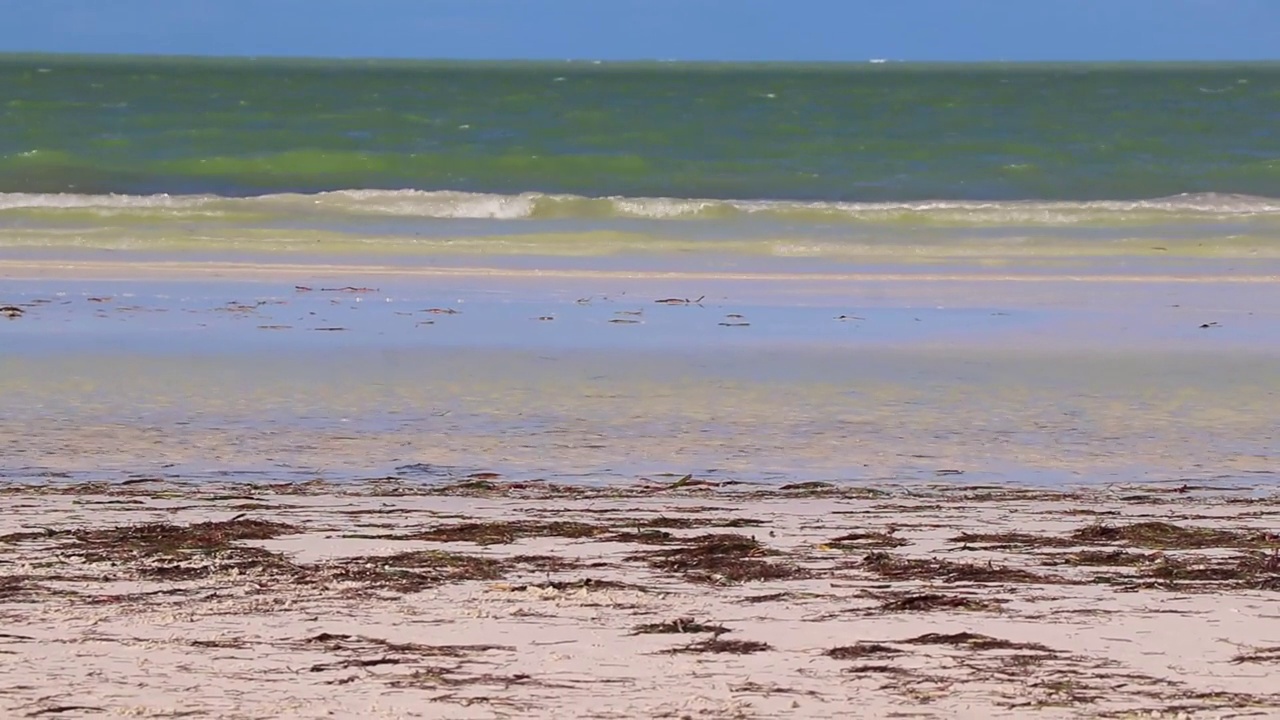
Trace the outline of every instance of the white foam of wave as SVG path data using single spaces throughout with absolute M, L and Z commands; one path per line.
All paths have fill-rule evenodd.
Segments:
M 169 214 L 276 213 L 287 215 L 322 213 L 450 219 L 519 220 L 533 218 L 628 218 L 657 220 L 718 219 L 737 216 L 760 216 L 799 220 L 988 224 L 1067 224 L 1159 220 L 1163 217 L 1198 216 L 1208 219 L 1280 216 L 1280 199 L 1230 194 L 1200 193 L 1145 200 L 1069 202 L 1043 201 L 953 201 L 949 200 L 877 203 L 801 201 L 692 199 L 653 197 L 591 197 L 529 193 L 511 195 L 452 191 L 381 190 L 352 189 L 313 194 L 280 194 L 241 198 L 231 198 L 209 195 L 112 195 L 0 193 L 0 210 L 66 209 L 113 214 L 133 212 Z
M 833 219 L 884 221 L 910 216 L 935 217 L 942 221 L 971 221 L 979 223 L 1025 222 L 1051 224 L 1067 224 L 1098 219 L 1122 219 L 1127 216 L 1192 214 L 1210 216 L 1280 215 L 1280 199 L 1213 193 L 1189 194 L 1146 200 L 1066 202 L 1052 201 L 977 201 L 847 202 L 695 199 L 660 197 L 590 197 L 533 193 L 509 195 L 447 191 L 396 191 L 348 190 L 309 196 L 316 207 L 338 207 L 353 212 L 423 217 L 484 219 L 522 219 L 534 217 L 605 217 L 647 219 L 683 219 L 720 218 L 733 215 L 824 216 Z
M 0 210 L 25 209 L 100 209 L 105 210 L 118 209 L 122 210 L 155 208 L 164 209 L 183 209 L 198 208 L 221 199 L 215 195 L 183 195 L 175 196 L 167 194 L 144 195 L 107 194 L 41 193 L 0 193 Z
M 720 208 L 733 206 L 732 202 L 708 200 L 690 200 L 667 198 L 630 198 L 617 197 L 603 199 L 614 207 L 619 215 L 630 217 L 658 219 L 670 219 L 701 216 Z
M 828 202 L 728 201 L 733 206 L 745 213 L 785 213 L 803 211 L 869 220 L 880 220 L 911 215 L 956 219 L 968 217 L 976 221 L 1062 224 L 1130 215 L 1191 214 L 1210 216 L 1245 216 L 1280 214 L 1280 199 L 1253 196 L 1210 193 L 1198 193 L 1152 199 L 1113 201 L 961 201 L 946 200 L 866 203 Z
M 289 196 L 295 198 L 308 198 L 317 208 L 340 208 L 355 212 L 403 216 L 429 217 L 447 219 L 518 219 L 530 217 L 539 198 L 546 197 L 536 193 L 508 195 L 451 191 L 383 190 L 341 190 L 309 196 Z M 283 196 L 263 196 L 257 200 L 268 202 Z

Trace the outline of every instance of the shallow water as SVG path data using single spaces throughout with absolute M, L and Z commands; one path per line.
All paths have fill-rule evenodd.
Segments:
M 1274 449 L 1280 420 L 1280 332 L 1273 310 L 1274 284 L 1029 281 L 882 281 L 851 286 L 837 281 L 701 281 L 711 296 L 689 306 L 654 303 L 687 281 L 596 277 L 561 279 L 371 277 L 354 273 L 333 286 L 379 284 L 367 292 L 298 291 L 291 280 L 12 281 L 23 300 L 49 299 L 0 327 L 7 351 L 0 355 L 0 432 L 16 441 L 6 452 L 2 470 L 10 477 L 34 478 L 53 471 L 112 478 L 135 473 L 206 475 L 265 472 L 276 478 L 342 477 L 417 473 L 425 479 L 485 469 L 522 477 L 612 481 L 661 472 L 761 481 L 804 479 L 902 480 L 946 478 L 1055 484 L 1214 478 L 1253 482 L 1275 481 Z

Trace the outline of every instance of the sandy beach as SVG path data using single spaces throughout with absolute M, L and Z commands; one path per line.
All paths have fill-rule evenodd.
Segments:
M 776 487 L 658 476 L 600 487 L 507 481 L 488 472 L 426 485 L 392 478 L 355 483 L 187 483 L 153 480 L 92 484 L 57 482 L 1 490 L 7 511 L 0 522 L 2 702 L 9 717 L 328 717 L 837 718 L 852 717 L 1023 718 L 1276 717 L 1280 701 L 1272 684 L 1280 643 L 1274 490 L 1176 485 L 1047 490 L 931 484 L 889 486 L 802 484 Z

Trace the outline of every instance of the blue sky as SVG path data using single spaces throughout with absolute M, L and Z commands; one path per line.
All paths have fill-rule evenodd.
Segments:
M 1280 0 L 353 0 L 0 0 L 0 51 L 457 58 L 749 60 L 859 61 L 875 57 L 912 60 L 991 60 L 1270 59 L 1280 57 Z

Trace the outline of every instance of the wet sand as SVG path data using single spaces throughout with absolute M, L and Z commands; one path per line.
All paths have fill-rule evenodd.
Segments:
M 544 265 L 528 259 L 521 268 L 254 262 L 0 260 L 6 300 L 32 322 L 5 326 L 8 350 L 39 349 L 51 334 L 95 335 L 94 328 L 136 342 L 157 330 L 182 331 L 136 349 L 208 345 L 224 350 L 261 345 L 248 330 L 296 330 L 358 333 L 320 341 L 295 332 L 276 347 L 332 342 L 339 346 L 634 347 L 679 348 L 683 346 L 991 348 L 1007 352 L 1082 350 L 1173 350 L 1183 352 L 1242 350 L 1280 354 L 1279 276 L 1239 269 L 1214 274 L 1170 272 L 1163 264 L 1120 263 L 1106 273 L 979 267 L 934 271 L 906 266 L 859 273 L 645 270 L 565 267 L 558 261 Z M 630 333 L 598 334 L 607 325 L 629 326 Z M 434 332 L 405 335 L 411 328 L 433 327 Z M 468 315 L 449 324 L 440 321 L 464 312 Z M 90 322 L 108 315 L 112 324 Z
M 928 479 L 941 469 L 964 470 L 967 479 L 1041 484 L 1225 478 L 1274 472 L 1280 422 L 1280 284 L 1245 272 L 1219 277 L 1124 272 L 1076 277 L 1027 270 L 941 274 L 809 275 L 478 269 L 287 264 L 99 262 L 3 264 L 5 298 L 22 314 L 0 322 L 1 433 L 24 440 L 6 452 L 0 471 L 14 480 L 69 472 L 81 479 L 123 479 L 131 474 L 262 473 L 339 479 L 394 474 L 397 467 L 417 463 L 495 469 L 513 476 L 614 480 L 665 471 L 744 479 Z
M 82 480 L 123 480 L 140 475 L 178 477 L 260 476 L 342 479 L 415 475 L 399 468 L 424 463 L 466 471 L 495 470 L 516 478 L 611 482 L 656 472 L 694 472 L 706 477 L 781 482 L 801 480 L 930 480 L 941 470 L 960 471 L 966 481 L 1049 485 L 1193 479 L 1200 482 L 1277 479 L 1275 428 L 1280 426 L 1274 362 L 1264 357 L 1030 357 L 860 351 L 855 361 L 838 351 L 760 353 L 747 350 L 679 353 L 435 348 L 379 351 L 355 348 L 303 353 L 115 355 L 7 358 L 0 390 L 6 409 L 0 429 L 10 439 L 0 469 L 11 480 L 36 480 L 63 472 Z

